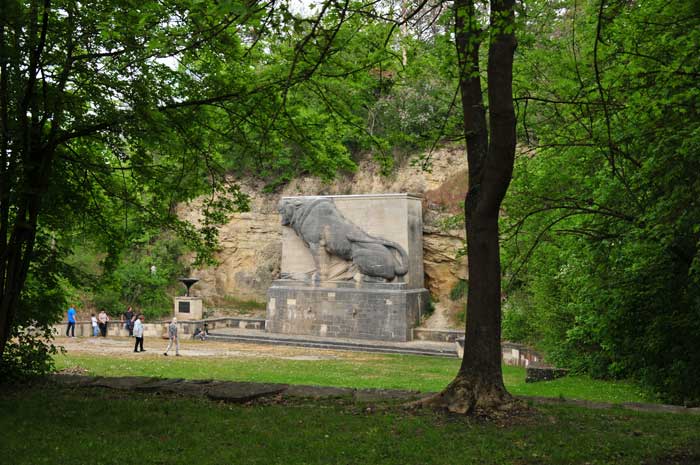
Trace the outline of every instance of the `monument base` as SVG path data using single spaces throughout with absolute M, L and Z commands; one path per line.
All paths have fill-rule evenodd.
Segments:
M 201 297 L 182 296 L 174 297 L 174 316 L 181 320 L 201 320 L 203 317 L 203 303 Z
M 393 284 L 356 282 L 343 282 L 321 283 L 315 286 L 300 281 L 290 280 L 275 280 L 268 291 L 268 299 L 266 325 L 266 331 L 275 333 L 354 338 L 393 341 L 409 341 L 412 335 L 411 329 L 418 325 L 422 313 L 428 302 L 429 294 L 427 289 L 407 289 L 404 283 Z

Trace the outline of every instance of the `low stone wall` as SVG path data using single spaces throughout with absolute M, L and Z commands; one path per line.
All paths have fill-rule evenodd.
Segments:
M 201 328 L 206 324 L 208 331 L 220 328 L 236 328 L 265 330 L 265 319 L 260 319 L 229 317 L 218 318 L 201 320 L 196 320 L 178 321 L 179 334 L 182 338 L 190 336 L 194 334 L 196 328 Z M 167 328 L 171 320 L 169 319 L 144 323 L 144 337 L 167 337 Z M 113 320 L 107 323 L 107 336 L 128 336 L 128 330 L 124 328 L 124 324 L 118 320 Z M 76 337 L 92 337 L 92 327 L 90 321 L 76 321 L 75 333 Z M 54 334 L 61 336 L 65 335 L 67 327 L 67 322 L 63 322 L 53 326 Z
M 566 376 L 568 375 L 568 370 L 559 368 L 542 366 L 531 366 L 526 369 L 526 378 L 525 382 L 528 383 L 543 381 L 549 381 Z
M 501 343 L 502 349 L 503 362 L 508 365 L 524 366 L 526 367 L 534 363 L 541 363 L 542 359 L 541 354 L 535 351 L 526 345 L 504 341 Z
M 541 355 L 530 348 L 522 344 L 513 343 L 506 341 L 501 342 L 502 359 L 504 364 L 509 365 L 528 367 L 531 363 L 537 363 L 541 361 Z M 456 350 L 459 358 L 464 357 L 464 344 L 465 340 L 463 336 L 457 338 L 455 341 Z
M 265 319 L 263 318 L 228 317 L 221 317 L 219 318 L 212 318 L 203 320 L 197 323 L 207 322 L 209 330 L 221 328 L 237 328 L 246 329 L 265 330 Z
M 464 330 L 441 330 L 422 328 L 413 328 L 413 340 L 418 340 L 438 342 L 454 342 L 459 338 L 464 336 Z

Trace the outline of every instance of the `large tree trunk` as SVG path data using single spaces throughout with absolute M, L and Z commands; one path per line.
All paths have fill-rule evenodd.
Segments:
M 38 218 L 41 207 L 41 200 L 48 190 L 49 181 L 54 155 L 54 150 L 41 148 L 30 154 L 24 166 L 26 173 L 23 180 L 18 187 L 18 201 L 16 205 L 16 213 L 12 219 L 3 215 L 0 231 L 10 231 L 9 240 L 5 241 L 5 236 L 0 243 L 0 364 L 7 343 L 12 332 L 13 325 L 20 299 L 27 277 L 34 250 L 38 224 Z
M 0 338 L 0 364 L 15 322 L 16 314 L 34 253 L 38 222 L 42 199 L 47 194 L 56 147 L 52 139 L 55 134 L 53 130 L 49 132 L 46 127 L 48 121 L 56 125 L 62 114 L 60 105 L 51 113 L 47 107 L 46 82 L 39 81 L 43 55 L 46 44 L 51 5 L 50 1 L 31 1 L 28 10 L 18 9 L 8 16 L 8 21 L 0 21 L 0 47 L 15 51 L 0 56 Z M 25 40 L 27 55 L 21 55 L 18 44 Z M 60 93 L 64 88 L 53 88 Z M 26 63 L 20 63 L 19 59 L 25 59 Z
M 501 280 L 498 219 L 501 204 L 512 177 L 516 138 L 515 127 L 516 122 L 512 100 L 512 64 L 516 43 L 513 30 L 514 16 L 514 0 L 495 0 L 491 2 L 490 35 L 488 69 L 489 124 L 487 128 L 479 71 L 479 49 L 484 33 L 478 24 L 474 0 L 455 0 L 455 38 L 460 67 L 460 83 L 469 171 L 469 187 L 465 202 L 465 216 L 468 254 L 469 282 L 464 356 L 457 376 L 441 393 L 424 401 L 425 405 L 449 410 L 458 413 L 471 413 L 477 410 L 488 410 L 510 406 L 513 400 L 504 387 L 501 366 Z

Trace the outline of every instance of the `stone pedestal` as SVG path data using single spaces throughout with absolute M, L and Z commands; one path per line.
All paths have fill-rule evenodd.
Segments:
M 178 318 L 178 320 L 201 320 L 203 317 L 203 305 L 201 297 L 182 296 L 174 297 L 174 316 Z
M 318 270 L 309 247 L 291 227 L 283 226 L 281 273 L 282 279 L 274 281 L 268 291 L 266 331 L 278 333 L 398 341 L 411 340 L 411 329 L 418 325 L 423 309 L 428 305 L 429 293 L 424 287 L 422 244 L 422 215 L 420 198 L 407 194 L 380 194 L 376 195 L 365 195 L 283 198 L 291 201 L 312 202 L 316 199 L 330 199 L 342 217 L 373 237 L 384 239 L 400 246 L 406 251 L 408 272 L 387 282 L 358 274 L 351 278 L 335 272 L 335 268 L 343 269 L 343 260 L 321 251 Z
M 418 324 L 422 310 L 428 302 L 428 291 L 424 289 L 406 289 L 404 285 L 368 283 L 331 284 L 327 283 L 317 286 L 309 286 L 299 282 L 290 280 L 275 280 L 268 292 L 266 330 L 270 332 L 289 334 L 303 334 L 321 336 L 355 338 L 395 341 L 406 341 L 411 339 L 411 329 Z

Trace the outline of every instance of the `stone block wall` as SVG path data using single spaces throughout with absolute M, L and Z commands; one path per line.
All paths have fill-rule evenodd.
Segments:
M 412 339 L 411 329 L 419 323 L 421 311 L 428 299 L 428 291 L 424 289 L 392 290 L 380 285 L 360 287 L 306 287 L 294 281 L 277 280 L 268 292 L 268 309 L 266 323 L 266 331 L 288 334 L 305 334 L 319 336 L 357 338 L 393 341 L 405 341 Z

